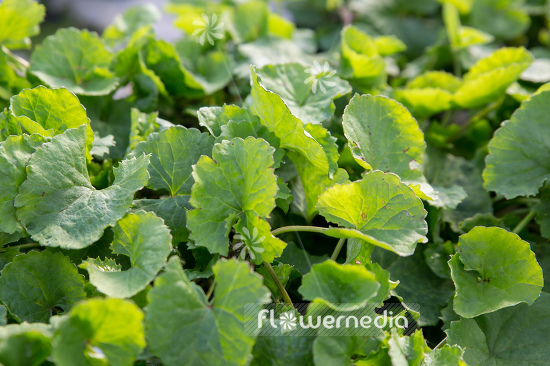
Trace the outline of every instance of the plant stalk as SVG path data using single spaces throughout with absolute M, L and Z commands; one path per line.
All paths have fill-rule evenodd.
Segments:
M 303 226 L 297 225 L 295 226 L 288 226 L 279 228 L 272 231 L 271 234 L 275 236 L 278 235 L 285 233 L 292 232 L 299 232 L 297 231 L 306 232 L 324 233 L 322 232 L 326 229 L 325 228 L 313 226 Z
M 533 210 L 531 210 L 518 224 L 513 230 L 513 231 L 515 234 L 519 234 L 536 215 L 536 212 Z
M 330 259 L 334 261 L 336 261 L 337 258 L 340 252 L 343 247 L 344 243 L 346 242 L 346 238 L 340 238 L 332 254 Z
M 282 284 L 270 263 L 264 261 L 264 264 L 272 278 L 276 284 L 282 296 L 285 303 L 293 308 L 293 304 L 286 290 Z

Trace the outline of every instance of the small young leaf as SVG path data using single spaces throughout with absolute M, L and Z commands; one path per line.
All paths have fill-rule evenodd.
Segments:
M 172 249 L 171 244 L 171 238 L 168 228 L 164 225 L 163 220 L 151 213 L 139 212 L 128 214 L 118 222 L 114 229 L 114 237 L 111 246 L 113 253 L 128 256 L 132 265 L 130 269 L 124 271 L 106 266 L 99 260 L 90 258 L 80 266 L 88 271 L 91 283 L 101 292 L 111 297 L 122 298 L 129 298 L 141 291 L 149 284 L 163 267 Z
M 9 117 L 13 119 L 22 126 L 23 131 L 31 134 L 35 133 L 51 137 L 62 133 L 69 128 L 76 128 L 84 124 L 87 126 L 87 135 L 86 144 L 87 154 L 91 151 L 94 139 L 94 134 L 91 128 L 89 119 L 86 115 L 86 111 L 76 96 L 68 90 L 64 88 L 54 89 L 49 89 L 43 86 L 39 86 L 33 89 L 21 91 L 18 95 L 14 96 L 10 99 L 10 113 Z
M 341 33 L 341 57 L 342 61 L 341 68 L 341 72 L 342 76 L 350 81 L 353 85 L 355 84 L 364 89 L 370 89 L 380 86 L 386 82 L 386 66 L 384 60 L 379 53 L 378 48 L 374 40 L 368 35 L 355 26 L 349 25 L 344 28 Z

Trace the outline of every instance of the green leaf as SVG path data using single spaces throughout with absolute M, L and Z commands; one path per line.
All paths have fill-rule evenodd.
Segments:
M 10 113 L 9 118 L 13 118 L 15 122 L 21 125 L 22 130 L 30 134 L 35 133 L 51 137 L 61 134 L 66 130 L 70 128 L 76 128 L 84 124 L 87 128 L 86 150 L 88 154 L 91 151 L 94 140 L 94 134 L 90 125 L 90 121 L 86 115 L 86 111 L 76 96 L 68 90 L 64 88 L 56 89 L 49 89 L 42 86 L 35 87 L 37 88 L 24 90 L 10 99 Z
M 415 166 L 422 163 L 426 145 L 423 134 L 418 124 L 405 107 L 393 100 L 383 96 L 355 95 L 345 109 L 343 117 L 343 128 L 350 148 L 356 161 L 366 169 L 378 170 L 395 173 L 406 183 L 412 186 L 416 193 L 421 195 L 421 198 L 435 198 L 436 194 L 421 173 Z
M 112 186 L 100 191 L 96 190 L 91 184 L 87 173 L 85 149 L 86 145 L 86 125 L 75 129 L 69 129 L 61 135 L 53 137 L 51 142 L 45 144 L 32 155 L 27 167 L 27 179 L 20 187 L 15 203 L 17 217 L 33 239 L 45 246 L 61 247 L 67 249 L 79 249 L 90 245 L 101 237 L 105 228 L 114 225 L 126 212 L 132 201 L 135 192 L 144 186 L 148 178 L 147 169 L 149 158 L 145 155 L 124 161 L 114 170 L 115 180 Z
M 391 294 L 400 298 L 406 307 L 411 308 L 418 305 L 420 316 L 417 321 L 419 326 L 435 325 L 439 322 L 439 318 L 441 311 L 452 297 L 453 293 L 453 286 L 451 280 L 445 280 L 435 275 L 426 263 L 424 254 L 419 247 L 412 257 L 400 257 L 387 251 L 375 250 L 372 255 L 373 262 L 380 263 L 381 266 L 390 272 L 390 279 L 398 284 L 396 288 L 391 289 Z
M 441 215 L 443 221 L 450 223 L 453 230 L 459 233 L 464 233 L 460 227 L 461 222 L 478 214 L 493 213 L 493 203 L 490 195 L 483 187 L 483 179 L 481 175 L 484 165 L 483 159 L 484 155 L 477 154 L 471 162 L 459 156 L 455 156 L 447 153 L 440 153 L 430 148 L 426 163 L 424 165 L 424 170 L 427 177 L 434 186 L 441 190 L 441 196 L 435 201 L 430 202 L 431 205 L 438 207 L 443 205 L 438 205 L 438 200 L 446 206 Z M 467 195 L 454 209 L 450 209 L 458 200 L 462 196 L 462 192 L 456 187 L 461 187 Z
M 178 245 L 179 243 L 187 241 L 189 236 L 189 231 L 186 226 L 187 219 L 186 221 L 187 212 L 193 208 L 189 202 L 190 196 L 177 196 L 160 199 L 141 199 L 133 201 L 132 207 L 137 210 L 143 210 L 148 212 L 152 212 L 157 216 L 163 219 L 165 224 L 169 227 L 173 238 L 172 242 L 174 246 Z
M 251 272 L 248 264 L 231 260 L 221 260 L 213 267 L 216 284 L 214 299 L 208 304 L 204 295 L 186 276 L 178 259 L 174 258 L 168 262 L 165 272 L 155 282 L 155 286 L 148 294 L 149 304 L 146 308 L 146 321 L 147 337 L 152 353 L 160 358 L 166 366 L 176 365 L 180 366 L 191 365 L 243 365 L 247 362 L 254 343 L 254 337 L 244 333 L 244 305 L 249 304 L 256 304 L 258 312 L 262 304 L 269 302 L 269 291 L 264 287 L 259 276 Z
M 468 233 L 460 236 L 456 254 L 450 259 L 451 274 L 456 287 L 456 293 L 454 299 L 454 311 L 463 317 L 470 318 L 523 302 L 531 304 L 538 298 L 543 286 L 543 276 L 542 271 L 535 258 L 535 254 L 531 251 L 529 243 L 521 240 L 519 236 L 500 228 L 475 227 Z
M 7 43 L 8 47 L 10 42 L 15 43 L 23 41 L 27 38 L 35 35 L 39 33 L 39 24 L 43 21 L 45 14 L 45 6 L 37 3 L 31 0 L 4 0 L 0 5 L 0 44 Z
M 318 214 L 317 205 L 319 196 L 328 188 L 338 183 L 348 183 L 349 176 L 345 170 L 338 168 L 338 160 L 339 156 L 338 151 L 337 139 L 330 134 L 326 129 L 319 125 L 306 124 L 305 131 L 318 141 L 324 149 L 329 161 L 329 176 L 325 173 L 320 171 L 303 156 L 296 153 L 288 153 L 295 166 L 299 177 L 296 178 L 292 185 L 292 189 L 295 199 L 293 209 L 301 214 L 309 223 Z
M 258 337 L 253 348 L 253 358 L 249 366 L 259 366 L 272 365 L 276 366 L 289 365 L 314 366 L 313 359 L 312 348 L 314 337 L 298 337 L 286 336 L 284 337 Z
M 279 262 L 284 263 L 291 265 L 295 268 L 302 274 L 307 274 L 310 270 L 313 264 L 320 263 L 328 259 L 328 256 L 326 255 L 319 256 L 310 254 L 292 242 L 288 242 L 286 247 L 281 257 L 277 259 Z
M 489 154 L 486 159 L 486 168 L 482 174 L 485 182 L 484 187 L 488 190 L 494 191 L 510 199 L 520 196 L 527 196 L 536 195 L 539 189 L 550 176 L 550 143 L 545 138 L 550 132 L 550 127 L 547 122 L 547 116 L 550 111 L 550 92 L 547 91 L 534 96 L 515 111 L 509 121 L 505 121 L 495 133 L 488 146 Z
M 147 185 L 150 189 L 168 191 L 172 197 L 179 195 L 189 195 L 194 181 L 191 176 L 192 170 L 192 165 L 196 163 L 202 155 L 210 156 L 214 142 L 214 138 L 207 133 L 202 133 L 196 129 L 188 129 L 182 126 L 175 126 L 156 133 L 150 134 L 146 141 L 139 143 L 129 157 L 130 158 L 138 156 L 151 154 L 150 163 L 148 170 L 150 177 L 149 181 Z
M 261 79 L 263 87 L 267 90 L 275 93 L 280 96 L 292 114 L 305 124 L 312 123 L 320 123 L 334 115 L 335 107 L 333 100 L 351 92 L 351 88 L 347 81 L 341 79 L 335 75 L 336 71 L 330 69 L 326 61 L 322 67 L 316 60 L 312 66 L 308 67 L 298 63 L 291 63 L 276 65 L 268 65 L 256 72 Z
M 222 134 L 222 126 L 226 126 L 232 121 L 238 122 L 245 121 L 255 125 L 255 120 L 258 120 L 258 117 L 253 115 L 247 110 L 235 105 L 226 105 L 225 103 L 223 107 L 203 107 L 199 109 L 197 113 L 199 122 L 200 125 L 207 128 L 212 135 L 218 137 Z
M 53 88 L 65 87 L 76 94 L 91 95 L 106 95 L 115 89 L 118 84 L 118 79 L 109 69 L 112 59 L 111 53 L 106 48 L 102 41 L 96 33 L 85 30 L 78 30 L 74 28 L 59 29 L 55 34 L 47 37 L 41 45 L 37 46 L 31 56 L 31 65 L 29 71 Z
M 422 366 L 425 354 L 429 349 L 422 335 L 422 331 L 418 330 L 410 336 L 400 336 L 395 328 L 391 332 L 391 337 L 388 341 L 389 348 L 388 353 L 394 366 Z
M 415 196 L 413 191 L 399 180 L 395 174 L 388 174 L 378 171 L 374 171 L 365 174 L 362 180 L 342 185 L 338 184 L 326 190 L 319 198 L 318 208 L 320 213 L 329 221 L 348 228 L 354 228 L 366 235 L 372 237 L 369 243 L 404 256 L 413 254 L 417 243 L 421 241 L 426 241 L 427 225 L 424 219 L 427 214 L 423 207 L 421 200 Z
M 282 299 L 282 295 L 279 290 L 277 285 L 271 276 L 269 272 L 265 266 L 261 266 L 256 269 L 256 272 L 262 275 L 264 284 L 270 291 L 274 299 L 278 300 Z M 284 287 L 286 286 L 289 280 L 291 274 L 294 269 L 293 266 L 287 265 L 289 264 L 278 263 L 278 265 L 272 267 L 278 278 L 283 286 Z
M 536 213 L 536 220 L 540 227 L 541 235 L 546 238 L 550 238 L 550 189 L 545 187 L 541 190 L 540 197 L 540 203 L 533 207 L 533 209 Z
M 498 1 L 490 0 L 475 0 L 471 9 L 470 22 L 472 26 L 480 30 L 491 34 L 501 39 L 510 40 L 519 36 L 530 26 L 530 18 L 528 13 L 522 7 L 524 0 L 502 0 Z
M 407 47 L 403 42 L 396 37 L 391 35 L 384 35 L 386 36 L 381 36 L 374 38 L 374 42 L 378 51 L 381 56 L 388 56 L 405 51 Z
M 362 266 L 350 265 L 341 265 L 331 260 L 327 260 L 320 264 L 313 265 L 310 272 L 302 277 L 302 284 L 298 290 L 305 300 L 312 301 L 318 298 L 324 300 L 327 304 L 335 309 L 346 308 L 352 309 L 360 307 L 366 304 L 368 300 L 376 296 L 380 288 L 380 284 L 376 279 L 375 275 Z
M 402 103 L 417 116 L 421 117 L 426 117 L 452 108 L 453 94 L 460 86 L 462 82 L 460 79 L 448 73 L 440 71 L 429 71 L 419 76 L 408 82 L 405 89 L 399 89 L 395 91 L 394 95 L 397 101 Z
M 533 62 L 533 56 L 523 47 L 517 48 L 505 47 L 497 50 L 490 55 L 478 61 L 464 76 L 464 82 L 460 88 L 454 93 L 454 102 L 464 108 L 474 108 L 481 107 L 504 96 L 507 88 L 517 80 L 522 72 Z
M 38 134 L 30 135 L 12 136 L 8 137 L 6 141 L 0 142 L 0 169 L 3 173 L 0 177 L 0 231 L 9 234 L 25 231 L 17 219 L 15 213 L 14 201 L 20 186 L 27 178 L 26 166 L 32 155 L 44 142 L 51 139 L 47 137 L 45 138 Z
M 203 96 L 205 92 L 203 87 L 190 71 L 184 67 L 180 58 L 174 46 L 164 41 L 151 39 L 145 45 L 141 50 L 141 56 L 146 66 L 158 76 L 166 88 L 166 91 L 171 95 L 189 97 L 194 98 Z
M 341 73 L 344 78 L 348 79 L 351 83 L 365 89 L 370 89 L 385 84 L 387 77 L 385 69 L 386 66 L 384 60 L 379 53 L 379 50 L 375 42 L 371 37 L 354 26 L 350 25 L 344 28 L 341 33 Z
M 156 6 L 152 4 L 144 4 L 134 6 L 128 9 L 122 14 L 117 15 L 110 26 L 106 27 L 103 33 L 103 38 L 111 47 L 121 43 L 129 40 L 138 29 L 154 24 L 160 19 L 162 14 Z
M 21 321 L 38 322 L 46 322 L 54 313 L 60 310 L 66 312 L 76 303 L 85 298 L 83 276 L 79 275 L 76 268 L 69 259 L 60 253 L 53 254 L 47 251 L 38 252 L 32 251 L 27 254 L 22 254 L 15 257 L 12 262 L 6 265 L 1 272 L 0 283 L 0 298 L 14 316 Z
M 477 29 L 465 26 L 461 26 L 459 29 L 459 39 L 458 48 L 465 48 L 476 45 L 481 45 L 490 43 L 494 41 L 494 37 L 491 35 Z
M 257 68 L 272 64 L 281 64 L 295 62 L 307 62 L 311 60 L 311 56 L 307 54 L 308 51 L 303 49 L 303 45 L 288 39 L 277 37 L 270 36 L 263 37 L 251 42 L 238 45 L 238 51 L 241 60 L 233 72 L 240 77 L 245 78 L 250 72 L 250 66 L 254 64 Z M 312 50 L 315 51 L 316 47 L 315 45 Z
M 251 67 L 252 88 L 251 95 L 252 102 L 250 108 L 253 113 L 260 117 L 262 123 L 280 139 L 280 147 L 293 151 L 302 155 L 322 172 L 328 172 L 329 169 L 327 157 L 320 144 L 305 133 L 303 123 L 293 115 L 280 97 L 276 94 L 267 90 L 261 83 L 261 79 L 256 73 L 255 68 Z
M 184 38 L 176 43 L 175 48 L 185 69 L 192 74 L 193 79 L 204 89 L 204 93 L 208 95 L 212 94 L 226 87 L 232 79 L 233 60 L 227 53 L 220 50 L 213 50 L 205 53 L 204 48 L 197 42 L 193 39 L 189 38 Z
M 76 365 L 89 366 L 105 365 L 120 366 L 130 366 L 145 346 L 144 331 L 142 323 L 143 313 L 133 302 L 117 299 L 92 299 L 81 303 L 74 307 L 68 316 L 63 319 L 56 330 L 54 335 L 52 356 L 57 366 L 72 366 Z
M 473 4 L 475 0 L 439 0 L 439 2 L 444 3 L 448 3 L 453 5 L 456 6 L 461 14 L 468 14 L 471 10 Z
M 105 265 L 100 260 L 90 258 L 80 266 L 88 271 L 91 283 L 101 292 L 111 297 L 122 298 L 129 298 L 141 291 L 151 282 L 163 267 L 172 249 L 171 244 L 172 239 L 168 229 L 164 224 L 163 220 L 151 213 L 139 212 L 128 214 L 118 222 L 114 229 L 114 236 L 111 248 L 113 253 L 128 256 L 132 267 L 123 271 Z
M 315 339 L 313 347 L 315 366 L 347 366 L 351 365 L 352 359 L 358 358 L 357 355 L 366 356 L 378 349 L 384 337 L 347 336 L 320 336 Z M 279 339 L 284 337 L 275 337 Z
M 448 334 L 447 344 L 457 344 L 465 349 L 464 359 L 468 366 L 493 365 L 499 366 L 514 365 L 546 365 L 550 356 L 550 335 L 547 330 L 549 325 L 550 294 L 543 292 L 540 298 L 530 306 L 522 304 L 509 308 L 503 309 L 471 319 L 463 319 L 451 323 L 451 328 L 445 332 Z
M 171 126 L 171 123 L 165 123 L 161 126 L 158 116 L 158 112 L 149 113 L 149 114 L 140 112 L 137 108 L 131 108 L 131 126 L 130 131 L 128 151 L 133 151 L 139 142 L 146 141 L 149 135 Z
M 32 366 L 37 366 L 42 365 L 51 352 L 51 331 L 49 325 L 38 323 L 34 323 L 30 324 L 25 322 L 21 324 L 11 324 L 7 326 L 0 327 L 0 364 L 7 366 L 25 365 Z
M 261 255 L 253 259 L 272 262 L 274 257 L 280 256 L 286 244 L 271 235 L 269 225 L 265 220 L 275 207 L 275 197 L 278 187 L 272 167 L 274 149 L 263 140 L 250 137 L 245 140 L 237 138 L 214 145 L 212 157 L 202 156 L 193 168 L 193 176 L 195 183 L 192 189 L 190 204 L 196 208 L 187 213 L 187 225 L 191 233 L 190 238 L 194 240 L 197 246 L 205 246 L 212 253 L 228 254 L 229 232 L 234 223 L 239 220 L 240 234 L 248 237 L 244 244 L 254 253 L 254 248 L 263 248 Z M 248 235 L 256 230 L 256 234 L 253 238 Z M 243 232 L 245 226 L 250 233 Z
M 232 13 L 232 18 L 228 30 L 236 43 L 242 43 L 254 41 L 255 39 L 266 36 L 268 31 L 268 23 L 269 9 L 266 3 L 262 1 L 248 1 L 250 2 L 237 3 Z
M 467 366 L 463 359 L 464 350 L 457 346 L 451 346 L 447 344 L 440 348 L 436 348 L 432 351 L 425 354 L 424 363 L 428 366 Z

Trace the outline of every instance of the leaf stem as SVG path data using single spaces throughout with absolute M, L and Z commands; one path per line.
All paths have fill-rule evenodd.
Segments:
M 293 304 L 286 290 L 282 284 L 270 263 L 264 261 L 264 264 L 269 273 L 276 284 L 286 304 L 292 307 L 293 307 Z
M 7 47 L 3 46 L 2 47 L 2 51 L 13 60 L 23 67 L 24 69 L 28 69 L 30 67 L 30 63 L 26 60 L 19 56 L 11 52 Z
M 531 220 L 535 217 L 536 213 L 534 210 L 531 210 L 518 224 L 513 230 L 514 233 L 517 234 L 522 231 Z
M 216 282 L 217 281 L 213 280 L 206 294 L 207 299 L 209 300 L 211 297 L 213 293 L 215 288 Z
M 346 242 L 346 238 L 340 238 L 331 256 L 331 260 L 336 261 L 337 258 L 340 252 L 343 247 L 344 243 Z
M 292 232 L 296 232 L 300 231 L 305 232 L 311 232 L 322 233 L 324 232 L 326 228 L 319 227 L 313 226 L 303 226 L 298 225 L 294 226 L 288 226 L 279 228 L 272 231 L 271 234 L 275 236 L 275 235 L 279 235 L 285 233 Z

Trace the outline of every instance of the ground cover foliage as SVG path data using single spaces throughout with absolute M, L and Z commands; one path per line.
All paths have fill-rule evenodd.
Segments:
M 546 365 L 550 356 L 550 300 L 544 274 L 550 269 L 550 187 L 550 57 L 549 8 L 544 0 L 383 0 L 225 1 L 173 0 L 165 10 L 173 14 L 182 37 L 172 44 L 156 37 L 153 26 L 162 11 L 148 4 L 129 9 L 101 33 L 65 27 L 35 42 L 47 9 L 32 0 L 5 0 L 0 5 L 0 364 L 6 365 L 375 365 Z M 308 315 L 320 308 L 339 314 L 397 303 L 411 324 L 410 331 L 391 326 L 364 338 L 353 334 L 267 337 L 245 331 L 244 307 L 256 303 L 256 312 L 269 303 L 284 304 L 285 311 L 298 315 L 293 304 L 310 303 Z

